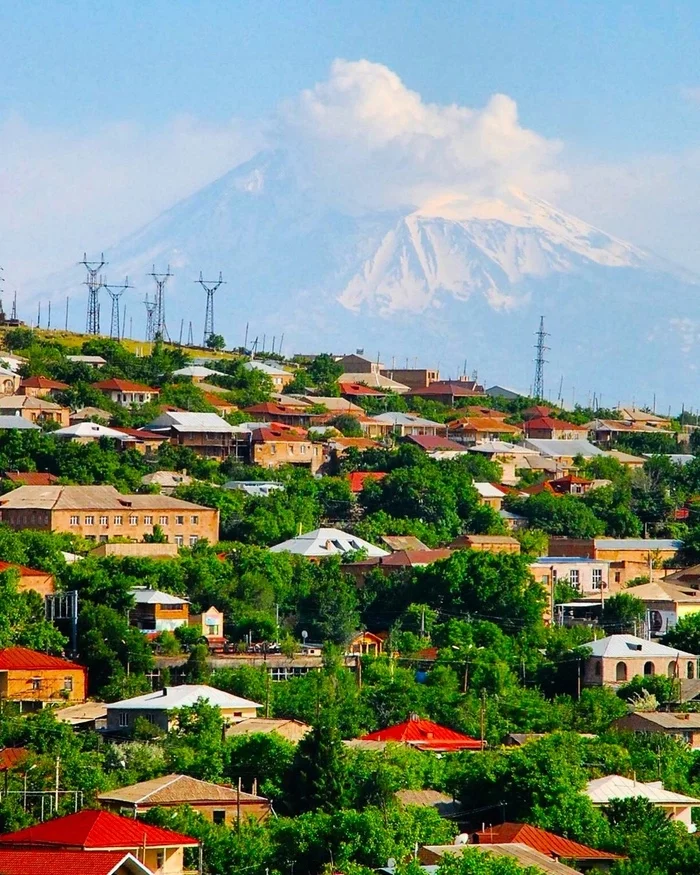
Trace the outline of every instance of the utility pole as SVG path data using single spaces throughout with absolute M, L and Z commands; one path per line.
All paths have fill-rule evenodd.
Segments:
M 548 334 L 544 329 L 544 317 L 541 315 L 540 320 L 539 329 L 536 333 L 537 341 L 535 347 L 536 351 L 535 366 L 535 373 L 533 387 L 533 397 L 538 400 L 543 400 L 544 392 L 543 385 L 545 358 L 545 352 L 550 349 L 545 344 L 545 340 Z
M 206 304 L 203 339 L 203 346 L 206 348 L 208 339 L 214 334 L 214 294 L 219 287 L 224 283 L 221 271 L 218 280 L 210 281 L 204 281 L 201 270 L 199 278 L 196 282 L 206 291 Z
M 169 278 L 172 276 L 169 264 L 165 273 L 156 273 L 154 264 L 150 277 L 152 276 L 156 285 L 156 296 L 154 318 L 154 340 L 162 340 L 169 339 L 165 319 L 165 287 Z
M 68 295 L 66 298 L 65 315 L 65 330 L 67 333 L 68 329 L 69 306 L 69 303 L 70 299 Z
M 110 338 L 118 340 L 123 333 L 120 329 L 120 297 L 127 289 L 131 287 L 127 276 L 123 285 L 113 285 L 103 284 L 111 299 Z
M 84 258 L 80 263 L 86 268 L 87 276 L 85 283 L 88 288 L 88 297 L 86 327 L 86 334 L 98 335 L 100 331 L 99 298 L 99 291 L 102 285 L 102 279 L 98 277 L 99 272 L 107 263 L 104 259 L 104 254 L 102 253 L 99 261 L 88 261 L 86 253 L 84 253 Z

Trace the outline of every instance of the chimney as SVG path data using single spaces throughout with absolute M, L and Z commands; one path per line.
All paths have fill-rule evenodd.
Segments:
M 167 696 L 168 689 L 167 686 L 164 686 L 162 690 L 162 695 L 163 697 Z

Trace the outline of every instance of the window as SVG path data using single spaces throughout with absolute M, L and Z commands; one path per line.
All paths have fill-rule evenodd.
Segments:
M 600 676 L 601 674 L 601 664 L 599 660 L 595 662 L 594 667 L 594 672 L 595 676 Z
M 152 515 L 148 515 L 144 516 L 144 524 L 147 525 L 152 525 L 153 523 L 153 519 Z
M 191 535 L 189 538 L 189 542 L 190 546 L 192 546 L 196 545 L 199 539 L 197 535 Z
M 77 515 L 71 515 L 70 518 L 70 525 L 75 526 L 79 525 L 80 523 L 80 517 Z
M 184 516 L 178 514 L 175 518 L 176 525 L 184 525 Z
M 580 581 L 579 569 L 571 569 L 569 574 L 570 584 L 574 587 L 578 588 Z
M 184 541 L 184 539 L 182 535 L 175 535 L 174 538 L 175 544 L 178 546 L 182 546 Z
M 199 516 L 197 515 L 192 515 L 191 518 L 191 523 L 195 525 L 199 525 Z
M 615 581 L 616 583 L 620 583 L 621 581 L 621 572 L 615 572 Z
M 644 664 L 644 676 L 651 676 L 655 675 L 655 666 L 653 662 L 649 661 Z
M 302 454 L 306 454 L 307 449 L 306 445 L 302 444 L 301 446 L 300 444 L 300 453 Z
M 225 824 L 226 814 L 225 810 L 214 809 L 212 813 L 212 819 L 214 824 Z
M 64 678 L 64 690 L 71 692 L 73 691 L 73 678 L 69 676 Z
M 598 568 L 592 569 L 592 585 L 593 589 L 600 590 L 602 587 L 602 569 Z
M 123 521 L 123 516 L 121 515 L 115 515 L 114 520 L 114 525 L 122 525 Z
M 277 451 L 276 446 L 275 444 L 271 444 L 269 448 L 270 455 L 271 454 L 276 454 Z
M 695 673 L 695 667 L 693 662 L 689 661 L 687 664 L 687 679 L 694 679 Z
M 85 525 L 94 525 L 94 523 L 95 519 L 93 515 L 86 515 L 84 521 Z
M 164 866 L 165 860 L 165 851 L 161 849 L 156 852 L 156 870 L 158 871 Z
M 627 664 L 621 661 L 616 664 L 616 682 L 627 681 Z
M 129 523 L 132 527 L 138 524 L 138 516 L 133 514 L 129 516 Z
M 678 665 L 677 660 L 674 660 L 670 662 L 669 661 L 667 673 L 669 678 L 678 678 Z
M 293 444 L 289 444 L 288 446 L 288 450 L 289 454 L 294 454 L 294 446 Z
M 128 712 L 124 711 L 120 711 L 118 717 L 119 727 L 123 728 L 129 726 Z
M 109 519 L 107 515 L 101 515 L 99 519 L 100 526 L 101 525 L 108 525 Z
M 40 690 L 41 684 L 41 678 L 37 677 L 35 677 L 30 679 L 31 687 L 31 689 L 36 691 Z
M 162 525 L 168 525 L 169 520 L 168 516 L 163 515 L 159 517 L 159 524 Z

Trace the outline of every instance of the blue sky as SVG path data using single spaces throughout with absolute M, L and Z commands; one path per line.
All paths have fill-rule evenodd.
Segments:
M 104 246 L 253 152 L 267 121 L 282 103 L 327 78 L 334 58 L 365 59 L 385 65 L 426 102 L 482 108 L 494 93 L 508 94 L 517 104 L 521 125 L 561 144 L 559 163 L 571 180 L 558 202 L 592 222 L 700 271 L 700 186 L 698 132 L 700 117 L 700 5 L 696 2 L 568 2 L 564 0 L 425 2 L 313 2 L 132 0 L 4 0 L 0 8 L 0 151 L 0 197 L 11 206 L 0 227 L 11 253 L 0 252 L 0 258 L 20 279 L 59 265 L 65 247 Z

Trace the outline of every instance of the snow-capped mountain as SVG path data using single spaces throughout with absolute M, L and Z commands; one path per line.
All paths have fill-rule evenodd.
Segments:
M 563 375 L 565 400 L 585 401 L 588 390 L 603 394 L 603 403 L 632 400 L 651 402 L 653 392 L 668 402 L 694 404 L 694 347 L 700 336 L 698 279 L 527 194 L 512 190 L 488 200 L 448 193 L 416 208 L 356 215 L 332 207 L 320 194 L 300 184 L 284 153 L 263 153 L 181 202 L 108 251 L 107 277 L 115 281 L 127 274 L 137 290 L 129 305 L 131 315 L 144 313 L 140 303 L 153 286 L 147 274 L 170 265 L 173 275 L 167 290 L 167 320 L 171 336 L 178 335 L 181 320 L 193 322 L 195 338 L 202 336 L 203 294 L 194 282 L 202 270 L 206 278 L 222 271 L 227 282 L 216 296 L 216 329 L 232 344 L 242 344 L 247 323 L 250 338 L 285 334 L 284 351 L 347 351 L 359 346 L 389 362 L 417 361 L 426 366 L 439 365 L 444 376 L 456 375 L 465 363 L 488 383 L 514 384 L 526 390 L 531 381 L 533 333 L 541 313 L 551 334 L 547 378 L 553 395 Z M 81 278 L 75 268 L 50 281 L 57 303 L 70 287 L 74 295 Z

